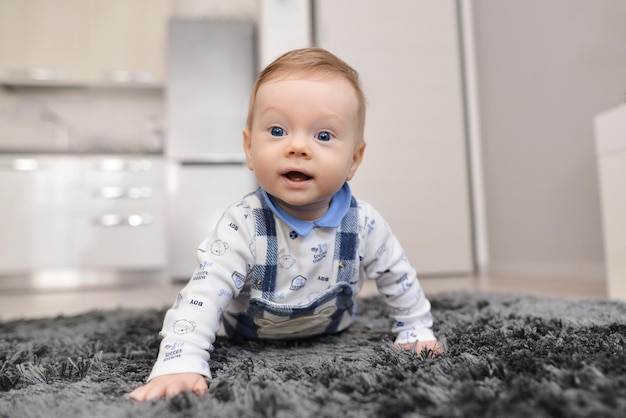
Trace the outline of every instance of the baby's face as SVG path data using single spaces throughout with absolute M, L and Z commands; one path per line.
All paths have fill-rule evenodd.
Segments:
M 336 76 L 331 77 L 296 75 L 288 77 L 269 80 L 259 87 L 255 100 L 252 126 L 244 132 L 244 144 L 249 168 L 254 171 L 258 182 L 277 202 L 286 212 L 300 219 L 316 220 L 327 211 L 331 198 L 354 173 L 361 162 L 365 144 L 357 136 L 356 115 L 358 103 L 355 89 L 345 78 Z

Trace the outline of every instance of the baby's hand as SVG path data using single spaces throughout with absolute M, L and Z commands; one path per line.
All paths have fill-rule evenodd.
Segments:
M 434 357 L 443 354 L 443 345 L 436 340 L 432 340 L 430 341 L 422 341 L 413 343 L 395 344 L 395 347 L 404 350 L 413 352 L 419 355 L 425 354 L 430 357 Z
M 178 374 L 162 375 L 151 380 L 146 384 L 137 388 L 127 395 L 127 397 L 139 401 L 151 400 L 165 397 L 170 398 L 182 392 L 187 391 L 193 392 L 198 396 L 202 396 L 208 390 L 208 386 L 204 376 L 193 373 L 182 373 Z

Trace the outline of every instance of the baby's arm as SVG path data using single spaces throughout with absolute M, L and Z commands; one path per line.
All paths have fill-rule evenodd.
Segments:
M 205 393 L 208 387 L 206 379 L 211 380 L 209 360 L 217 332 L 220 326 L 221 315 L 227 308 L 233 297 L 236 297 L 243 286 L 247 265 L 251 257 L 249 246 L 251 240 L 244 210 L 232 207 L 224 215 L 211 235 L 202 242 L 198 251 L 198 264 L 190 281 L 179 294 L 173 307 L 167 311 L 160 335 L 162 339 L 158 355 L 147 383 L 131 392 L 128 397 L 139 401 L 172 396 L 185 391 L 192 391 L 199 395 Z
M 430 303 L 423 293 L 414 269 L 408 260 L 400 244 L 383 218 L 370 206 L 363 206 L 368 212 L 361 230 L 362 236 L 363 265 L 366 277 L 375 280 L 379 291 L 384 296 L 391 315 L 396 320 L 391 330 L 398 335 L 394 344 L 397 348 L 413 352 L 420 355 L 426 350 L 427 355 L 438 355 L 443 353 L 443 347 L 437 340 L 431 328 L 433 324 Z
M 193 373 L 179 373 L 159 376 L 154 378 L 144 385 L 137 388 L 130 393 L 128 397 L 142 402 L 148 400 L 156 399 L 165 397 L 170 398 L 182 392 L 187 391 L 194 392 L 197 396 L 201 396 L 208 390 L 208 385 L 205 376 Z

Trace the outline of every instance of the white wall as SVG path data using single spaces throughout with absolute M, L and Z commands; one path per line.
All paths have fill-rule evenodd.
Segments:
M 355 196 L 371 203 L 387 220 L 420 275 L 454 276 L 471 274 L 474 268 L 473 261 L 469 194 L 461 65 L 456 0 L 315 0 L 317 44 L 333 52 L 353 66 L 360 74 L 368 103 L 365 137 L 367 144 L 364 160 L 351 183 Z
M 593 116 L 624 101 L 626 89 L 626 3 L 622 0 L 499 0 L 476 0 L 473 4 L 481 119 L 490 268 L 491 273 L 503 275 L 604 279 L 604 271 L 600 208 L 593 134 Z

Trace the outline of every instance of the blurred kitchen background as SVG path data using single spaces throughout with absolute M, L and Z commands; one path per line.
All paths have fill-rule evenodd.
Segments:
M 374 204 L 387 218 L 415 266 L 427 292 L 462 289 L 527 292 L 572 297 L 626 297 L 626 106 L 626 3 L 621 0 L 265 0 L 0 0 L 0 318 L 67 313 L 93 308 L 160 306 L 171 301 L 195 267 L 195 248 L 228 205 L 256 187 L 252 174 L 246 168 L 241 145 L 249 94 L 257 72 L 277 56 L 292 48 L 317 45 L 336 53 L 361 72 L 368 100 L 366 158 L 352 184 L 355 195 Z

